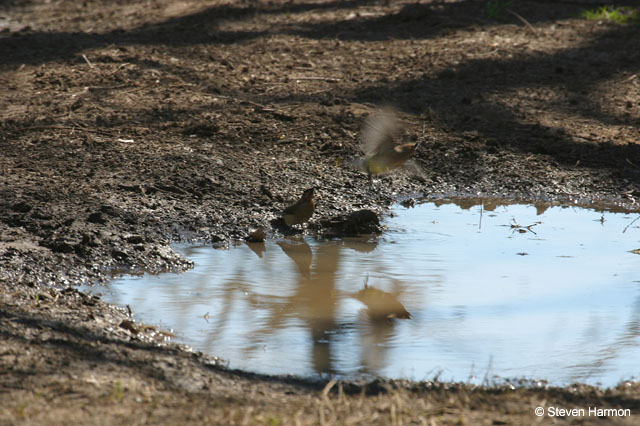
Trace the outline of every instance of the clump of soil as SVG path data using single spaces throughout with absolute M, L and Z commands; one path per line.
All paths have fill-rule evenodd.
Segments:
M 270 239 L 282 232 L 270 224 L 305 188 L 316 187 L 321 199 L 307 232 L 336 235 L 375 231 L 386 208 L 400 196 L 480 196 L 610 203 L 635 211 L 640 193 L 640 111 L 638 26 L 579 18 L 584 5 L 566 2 L 503 2 L 251 1 L 97 1 L 3 2 L 0 6 L 0 226 L 0 329 L 5 339 L 0 353 L 2 418 L 9 422 L 88 423 L 184 423 L 301 422 L 376 423 L 435 418 L 448 422 L 531 422 L 536 404 L 562 403 L 638 407 L 638 390 L 633 385 L 606 392 L 592 389 L 490 391 L 441 385 L 426 389 L 412 383 L 368 399 L 318 390 L 316 385 L 219 370 L 216 361 L 153 338 L 163 333 L 133 326 L 129 313 L 72 290 L 75 284 L 105 280 L 114 272 L 182 270 L 192 265 L 171 249 L 172 242 L 196 239 L 218 244 L 245 238 L 251 229 L 264 226 Z M 360 154 L 359 134 L 366 115 L 387 104 L 398 108 L 406 141 L 422 141 L 413 166 L 370 183 L 367 175 L 349 165 Z

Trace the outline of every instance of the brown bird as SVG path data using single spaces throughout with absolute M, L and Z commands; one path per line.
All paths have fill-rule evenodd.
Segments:
M 357 299 L 367 306 L 369 315 L 372 320 L 389 320 L 394 318 L 401 319 L 412 319 L 411 315 L 399 301 L 394 294 L 370 286 L 365 283 L 364 288 L 352 296 Z
M 365 123 L 362 136 L 361 148 L 365 155 L 365 157 L 359 161 L 359 166 L 368 173 L 370 180 L 372 179 L 372 175 L 382 174 L 402 166 L 411 157 L 421 142 L 397 145 L 396 141 L 398 134 L 398 127 L 397 120 L 394 114 L 389 112 L 373 114 Z
M 295 203 L 287 207 L 283 212 L 285 224 L 289 226 L 302 224 L 308 221 L 314 213 L 315 207 L 315 201 L 314 192 L 315 188 L 311 188 L 304 191 L 302 197 Z

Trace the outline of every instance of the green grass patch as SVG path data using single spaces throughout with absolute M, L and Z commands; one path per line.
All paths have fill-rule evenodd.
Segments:
M 113 388 L 109 399 L 110 399 L 111 402 L 121 402 L 124 396 L 124 393 L 122 384 L 120 380 L 117 380 Z
M 603 6 L 595 9 L 586 10 L 581 13 L 581 17 L 590 20 L 604 20 L 616 23 L 617 24 L 640 24 L 640 9 L 626 6 Z
M 486 17 L 495 20 L 501 20 L 505 19 L 505 12 L 511 5 L 511 1 L 492 0 L 487 3 L 485 7 L 485 13 Z

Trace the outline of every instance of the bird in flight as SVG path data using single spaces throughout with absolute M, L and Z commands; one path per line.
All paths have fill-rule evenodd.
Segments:
M 399 129 L 397 118 L 392 112 L 381 112 L 372 115 L 366 120 L 362 134 L 361 148 L 365 156 L 358 163 L 361 169 L 366 171 L 371 181 L 373 176 L 383 174 L 402 166 L 405 162 L 411 158 L 420 144 L 420 142 L 416 143 L 397 144 Z

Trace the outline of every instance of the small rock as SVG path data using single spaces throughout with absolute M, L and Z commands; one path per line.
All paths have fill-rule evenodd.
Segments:
M 16 212 L 25 213 L 31 211 L 32 207 L 32 206 L 23 201 L 19 201 L 21 202 L 16 203 L 11 206 L 11 209 Z
M 124 329 L 136 335 L 139 333 L 139 330 L 134 322 L 130 320 L 123 320 L 119 325 L 119 327 Z
M 126 241 L 129 243 L 134 244 L 140 244 L 144 242 L 144 240 L 142 236 L 138 235 L 131 235 L 126 237 Z
M 93 223 L 99 224 L 103 224 L 107 223 L 105 218 L 101 212 L 96 212 L 91 214 L 90 214 L 87 219 L 88 222 Z
M 122 251 L 115 249 L 111 252 L 112 257 L 118 260 L 123 260 L 128 258 L 129 257 L 128 254 Z
M 222 235 L 216 234 L 212 234 L 210 238 L 212 243 L 218 243 L 223 242 L 225 241 L 225 237 Z
M 42 241 L 41 245 L 50 249 L 54 252 L 59 253 L 70 253 L 74 252 L 74 247 L 69 243 L 61 239 Z
M 322 226 L 326 228 L 329 235 L 346 236 L 355 236 L 363 234 L 378 234 L 382 232 L 382 227 L 375 212 L 368 209 L 362 209 L 346 215 L 342 215 L 331 218 L 323 222 Z
M 264 227 L 262 226 L 261 226 L 256 229 L 250 232 L 247 238 L 245 239 L 249 242 L 264 242 L 266 238 L 266 232 Z

